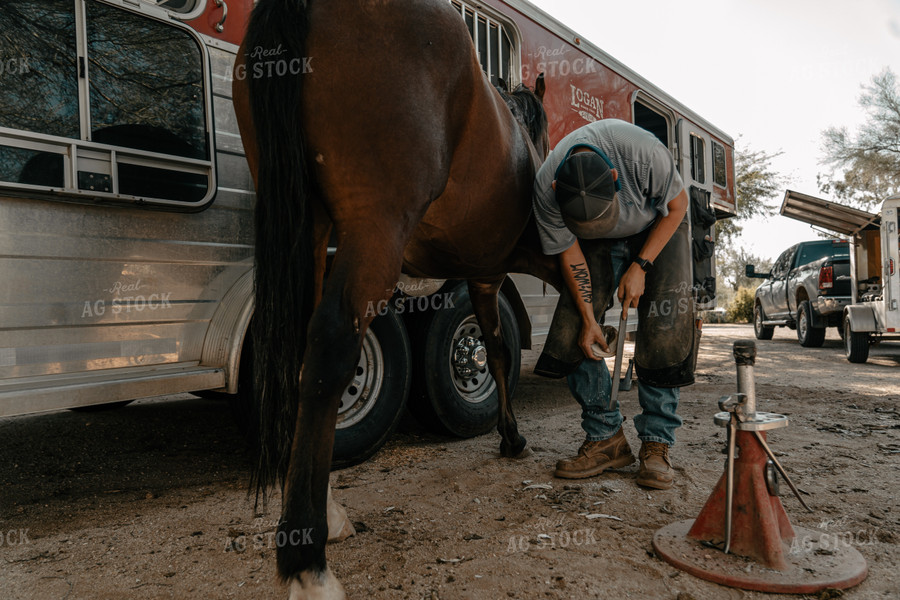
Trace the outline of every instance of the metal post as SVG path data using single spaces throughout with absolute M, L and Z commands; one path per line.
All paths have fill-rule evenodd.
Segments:
M 737 391 L 746 396 L 743 409 L 745 420 L 756 420 L 756 396 L 755 391 L 754 368 L 756 356 L 756 346 L 754 340 L 738 340 L 733 343 L 733 352 L 737 368 Z

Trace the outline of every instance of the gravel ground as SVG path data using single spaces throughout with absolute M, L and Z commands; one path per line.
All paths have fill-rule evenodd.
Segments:
M 409 418 L 387 446 L 367 463 L 332 474 L 336 498 L 346 506 L 359 534 L 329 548 L 329 561 L 351 598 L 472 599 L 524 598 L 773 599 L 792 597 L 730 589 L 685 574 L 657 558 L 650 542 L 655 531 L 673 522 L 696 517 L 723 471 L 724 433 L 711 422 L 718 398 L 736 391 L 731 341 L 753 336 L 750 326 L 706 325 L 696 385 L 683 390 L 680 411 L 684 421 L 673 455 L 678 478 L 672 491 L 649 491 L 635 486 L 636 465 L 577 483 L 551 477 L 556 459 L 573 453 L 582 441 L 578 409 L 563 384 L 530 374 L 538 353 L 526 351 L 516 402 L 521 431 L 529 440 L 531 455 L 514 461 L 500 458 L 496 433 L 464 441 L 427 434 Z M 286 590 L 275 582 L 273 530 L 278 511 L 277 495 L 268 509 L 257 513 L 245 495 L 249 459 L 225 404 L 184 395 L 141 401 L 116 411 L 89 414 L 64 411 L 45 415 L 0 419 L 0 598 L 286 598 Z M 877 345 L 868 364 L 852 365 L 843 358 L 840 339 L 831 331 L 822 349 L 801 349 L 791 331 L 779 328 L 773 341 L 758 342 L 757 383 L 760 410 L 789 414 L 791 426 L 770 433 L 769 441 L 815 511 L 807 514 L 786 490 L 781 496 L 792 523 L 856 548 L 868 562 L 869 578 L 843 595 L 850 599 L 900 598 L 900 405 L 900 344 Z M 630 419 L 638 409 L 636 391 L 621 394 L 627 436 L 635 451 L 640 445 Z

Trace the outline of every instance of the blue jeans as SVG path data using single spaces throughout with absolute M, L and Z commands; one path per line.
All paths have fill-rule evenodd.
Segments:
M 582 425 L 588 441 L 599 441 L 611 438 L 621 426 L 624 419 L 618 406 L 608 407 L 613 383 L 604 359 L 597 361 L 586 359 L 567 379 L 571 393 L 582 408 Z M 638 436 L 644 442 L 658 442 L 673 446 L 675 442 L 675 430 L 682 425 L 682 420 L 676 413 L 680 392 L 679 388 L 662 388 L 644 384 L 638 381 L 638 397 L 642 412 L 633 418 Z M 611 253 L 613 273 L 617 285 L 634 258 L 624 240 L 614 243 Z

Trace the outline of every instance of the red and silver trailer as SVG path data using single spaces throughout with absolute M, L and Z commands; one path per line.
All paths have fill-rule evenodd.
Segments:
M 240 394 L 248 369 L 245 335 L 253 312 L 252 186 L 231 103 L 232 65 L 252 8 L 253 0 L 14 0 L 0 4 L 0 292 L 0 417 L 101 404 L 120 404 L 137 398 L 181 392 Z M 614 116 L 651 130 L 672 152 L 691 195 L 697 296 L 701 304 L 713 298 L 715 270 L 710 215 L 722 218 L 735 214 L 733 139 L 541 10 L 522 0 L 490 0 L 476 5 L 450 0 L 468 25 L 487 77 L 499 85 L 533 84 L 537 73 L 547 74 L 546 106 L 553 143 L 584 123 Z M 412 390 L 411 406 L 436 426 L 459 435 L 475 435 L 496 425 L 495 385 L 486 369 L 480 334 L 460 282 L 404 282 L 364 342 L 357 379 L 346 390 L 339 415 L 335 457 L 344 464 L 368 456 L 384 442 Z M 532 278 L 513 276 L 503 285 L 502 318 L 515 349 L 542 342 L 556 301 L 556 293 Z

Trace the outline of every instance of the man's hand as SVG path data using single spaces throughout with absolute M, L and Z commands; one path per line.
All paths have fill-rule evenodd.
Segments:
M 588 322 L 584 322 L 582 328 L 579 341 L 579 346 L 587 358 L 595 361 L 600 359 L 595 356 L 591 347 L 595 342 L 602 348 L 604 352 L 608 352 L 609 348 L 603 335 L 602 328 L 592 319 Z
M 623 309 L 623 315 L 629 308 L 636 308 L 644 291 L 645 285 L 645 272 L 638 264 L 632 263 L 625 272 L 620 281 L 617 295 Z

